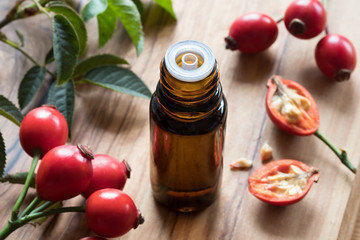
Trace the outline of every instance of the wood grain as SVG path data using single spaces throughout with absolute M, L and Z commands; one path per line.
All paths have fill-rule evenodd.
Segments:
M 73 137 L 69 144 L 83 143 L 90 145 L 96 153 L 106 153 L 129 162 L 133 169 L 133 173 L 124 190 L 131 196 L 145 217 L 145 223 L 120 239 L 327 239 L 360 239 L 359 200 L 360 177 L 351 173 L 324 144 L 313 136 L 305 137 L 291 136 L 277 129 L 267 117 L 264 105 L 267 79 L 274 74 L 297 81 L 310 90 L 316 100 L 320 113 L 320 131 L 336 145 L 346 149 L 353 163 L 359 167 L 360 159 L 358 136 L 360 132 L 360 114 L 358 107 L 360 92 L 360 71 L 358 66 L 349 82 L 336 83 L 323 76 L 315 66 L 314 49 L 321 36 L 308 40 L 296 39 L 288 34 L 283 24 L 279 23 L 279 36 L 274 45 L 268 50 L 260 54 L 250 55 L 225 50 L 224 38 L 232 21 L 241 14 L 251 11 L 261 11 L 276 19 L 281 18 L 290 0 L 261 1 L 211 0 L 174 0 L 173 4 L 178 20 L 174 20 L 153 1 L 146 1 L 144 22 L 145 40 L 144 50 L 138 58 L 136 52 L 121 24 L 114 36 L 104 48 L 97 50 L 97 26 L 94 20 L 88 21 L 89 45 L 87 56 L 97 52 L 117 54 L 131 62 L 131 68 L 154 92 L 159 76 L 159 64 L 169 46 L 178 41 L 189 39 L 202 41 L 212 49 L 220 65 L 221 79 L 229 105 L 229 109 L 224 157 L 224 171 L 220 198 L 206 210 L 193 214 L 180 214 L 169 211 L 156 203 L 152 198 L 149 179 L 149 139 L 148 100 L 134 97 L 87 85 L 76 86 L 76 110 L 73 123 Z M 256 169 L 262 166 L 258 149 L 266 141 L 273 147 L 275 159 L 290 158 L 297 159 L 320 169 L 320 180 L 311 190 L 304 200 L 295 205 L 282 208 L 267 205 L 254 198 L 247 190 L 247 177 Z M 39 227 L 25 226 L 11 234 L 9 239 L 54 239 L 71 240 L 94 234 L 87 228 L 84 215 L 79 213 L 70 213 L 53 217 Z M 51 32 L 49 19 L 45 16 L 36 16 L 25 20 L 14 22 L 2 29 L 11 39 L 17 39 L 13 30 L 18 29 L 24 34 L 26 42 L 25 49 L 41 63 L 51 45 Z M 357 29 L 360 17 L 356 10 L 360 8 L 360 1 L 348 0 L 345 5 L 341 0 L 328 0 L 328 22 L 330 32 L 339 33 L 349 38 L 354 44 L 356 49 L 360 49 L 360 33 Z M 0 43 L 0 64 L 1 69 L 0 92 L 17 104 L 17 88 L 23 75 L 33 65 L 19 53 Z M 18 127 L 1 117 L 0 130 L 4 137 L 8 156 L 7 172 L 27 171 L 31 161 L 21 149 L 18 138 Z M 21 190 L 21 186 L 0 184 L 1 213 L 0 227 L 5 225 L 10 214 L 12 206 Z M 228 165 L 240 156 L 254 160 L 254 167 L 248 171 L 230 171 Z M 80 196 L 64 202 L 68 207 L 86 203 Z M 4 16 L 13 1 L 0 1 L 0 15 Z M 33 106 L 41 104 L 41 99 L 35 99 Z M 85 1 L 80 1 L 81 9 Z

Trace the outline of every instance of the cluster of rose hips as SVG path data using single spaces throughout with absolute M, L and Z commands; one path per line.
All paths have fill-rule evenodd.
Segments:
M 87 199 L 86 206 L 86 217 L 87 223 L 90 229 L 97 234 L 103 237 L 119 237 L 143 222 L 143 218 L 132 200 L 126 193 L 122 191 L 127 180 L 130 176 L 131 169 L 125 160 L 121 162 L 111 156 L 104 154 L 99 154 L 93 155 L 92 151 L 84 145 L 65 145 L 68 137 L 68 128 L 67 123 L 63 115 L 55 108 L 51 106 L 43 106 L 31 110 L 24 118 L 20 126 L 19 136 L 22 147 L 33 158 L 36 154 L 41 160 L 36 175 L 36 190 L 37 194 L 42 200 L 51 201 L 63 201 L 74 197 L 80 195 Z
M 309 39 L 319 35 L 322 31 L 326 32 L 326 36 L 319 41 L 315 49 L 315 58 L 318 68 L 328 77 L 340 81 L 348 80 L 352 71 L 356 68 L 356 53 L 353 44 L 345 37 L 339 34 L 329 34 L 326 29 L 327 21 L 327 16 L 326 11 L 322 3 L 317 0 L 294 0 L 288 7 L 285 12 L 283 20 L 289 33 L 298 38 L 303 39 Z M 257 53 L 265 50 L 271 46 L 277 38 L 278 30 L 277 22 L 270 17 L 260 12 L 251 12 L 238 17 L 232 24 L 230 28 L 229 35 L 225 40 L 227 49 L 236 50 L 246 53 Z

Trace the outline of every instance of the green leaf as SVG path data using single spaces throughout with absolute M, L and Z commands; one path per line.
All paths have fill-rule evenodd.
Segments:
M 82 11 L 82 19 L 86 22 L 92 18 L 103 12 L 107 9 L 108 5 L 107 0 L 90 0 L 90 2 L 89 3 L 85 5 L 84 9 Z
M 57 81 L 59 85 L 60 85 L 69 80 L 72 75 L 74 69 L 76 64 L 79 52 L 79 44 L 77 36 L 72 26 L 68 20 L 64 16 L 60 15 L 55 15 L 53 19 L 53 38 L 54 58 L 56 63 L 57 75 Z
M 172 3 L 172 1 L 170 0 L 154 0 L 154 1 L 169 13 L 170 13 L 173 18 L 176 19 L 176 16 L 173 10 Z
M 145 98 L 150 98 L 152 94 L 148 88 L 142 80 L 136 75 L 128 69 L 117 66 L 101 66 L 103 67 L 96 68 L 89 72 L 85 77 L 84 81 L 89 83 L 103 87 L 112 90 L 128 94 Z
M 8 119 L 17 125 L 20 126 L 24 116 L 23 115 L 20 111 L 12 102 L 2 95 L 0 95 L 0 115 L 1 115 Z
M 117 18 L 113 11 L 109 8 L 107 8 L 104 12 L 98 15 L 97 14 L 98 28 L 99 39 L 98 48 L 99 48 L 103 47 L 112 36 L 114 33 L 117 27 Z
M 126 60 L 115 55 L 107 54 L 100 54 L 102 55 L 97 55 L 86 58 L 79 61 L 78 65 L 76 65 L 73 77 L 74 78 L 81 76 L 85 74 L 94 68 L 103 66 L 108 65 L 129 64 Z
M 107 54 L 100 54 L 102 55 L 98 55 L 92 56 L 88 58 L 82 59 L 77 65 L 74 71 L 73 78 L 75 78 L 81 76 L 85 74 L 94 68 L 106 65 L 108 65 L 129 64 L 126 60 L 115 55 Z
M 37 93 L 41 87 L 43 83 L 46 70 L 45 67 L 40 67 L 42 66 L 35 65 L 27 71 L 22 80 L 19 86 L 18 91 L 18 100 L 20 108 L 21 109 L 25 108 L 31 101 L 33 98 Z
M 49 64 L 54 61 L 54 53 L 53 48 L 51 48 L 46 55 L 45 60 L 45 65 Z
M 48 100 L 49 104 L 54 105 L 64 116 L 66 118 L 69 130 L 69 137 L 71 137 L 71 133 L 72 121 L 74 111 L 75 99 L 75 91 L 74 82 L 72 80 L 65 82 L 65 84 L 58 86 L 54 82 L 51 86 L 49 92 Z
M 136 48 L 137 54 L 138 55 L 140 54 L 143 48 L 144 42 L 144 35 L 142 27 L 141 18 L 138 10 L 135 4 L 132 0 L 108 0 L 109 7 L 113 10 L 116 15 L 120 20 L 124 26 Z
M 4 173 L 5 169 L 6 161 L 6 150 L 4 140 L 2 135 L 0 131 L 0 177 L 2 177 Z
M 19 173 L 11 174 L 7 174 L 6 176 L 2 178 L 1 176 L 0 181 L 1 182 L 3 183 L 8 182 L 12 184 L 20 184 L 24 185 L 28 174 L 28 172 L 17 172 Z M 33 174 L 33 175 L 30 182 L 30 187 L 35 188 L 35 184 L 36 174 Z
M 81 18 L 76 11 L 74 11 L 72 7 L 61 1 L 53 1 L 48 5 L 48 9 L 53 12 L 59 14 L 60 14 L 67 18 L 67 19 L 72 25 L 77 35 L 79 42 L 79 47 L 80 49 L 79 54 L 80 56 L 84 54 L 86 49 L 87 43 L 87 33 L 84 21 Z
M 138 10 L 142 20 L 143 18 L 144 20 L 144 8 L 142 3 L 141 0 L 132 0 L 136 6 Z
M 20 31 L 16 30 L 15 29 L 16 34 L 18 37 L 20 41 L 20 47 L 24 47 L 24 37 L 22 33 Z

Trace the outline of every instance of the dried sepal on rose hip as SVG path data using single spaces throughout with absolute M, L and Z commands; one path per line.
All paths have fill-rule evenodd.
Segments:
M 267 203 L 278 206 L 283 206 L 293 204 L 304 198 L 309 191 L 313 183 L 318 181 L 319 173 L 317 169 L 309 166 L 299 161 L 290 159 L 283 159 L 274 161 L 267 164 L 252 173 L 248 180 L 248 188 L 251 194 L 252 194 L 259 199 Z
M 226 49 L 234 50 L 238 50 L 245 53 L 257 53 L 265 50 L 273 44 L 277 38 L 278 34 L 278 29 L 277 24 L 272 18 L 265 14 L 258 12 L 250 12 L 244 14 L 240 16 L 234 21 L 230 27 L 229 34 L 225 39 L 226 45 Z
M 284 22 L 287 29 L 292 35 L 298 38 L 303 39 L 309 39 L 314 37 L 320 34 L 325 29 L 327 20 L 326 11 L 323 5 L 320 1 L 316 0 L 295 0 L 289 5 L 285 12 L 284 17 Z
M 266 109 L 269 117 L 275 125 L 287 133 L 300 136 L 307 136 L 313 134 L 321 140 L 336 154 L 343 164 L 347 167 L 354 173 L 356 173 L 356 169 L 350 161 L 345 151 L 336 147 L 319 132 L 319 113 L 315 101 L 309 91 L 295 81 L 283 79 L 279 76 L 272 76 L 267 83 L 268 90 L 265 101 Z

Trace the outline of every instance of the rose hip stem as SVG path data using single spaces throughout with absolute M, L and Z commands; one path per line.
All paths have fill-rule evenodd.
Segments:
M 321 0 L 321 2 L 324 7 L 327 13 L 327 0 Z M 328 25 L 327 23 L 324 30 L 325 34 L 325 35 L 329 34 L 329 30 Z
M 34 151 L 34 155 L 32 163 L 22 191 L 19 197 L 12 210 L 12 214 L 11 219 L 13 221 L 17 218 L 19 211 L 20 208 L 23 202 L 29 188 L 29 186 L 31 182 L 32 177 L 35 171 L 38 161 L 39 161 L 41 152 L 40 149 L 35 149 Z
M 354 173 L 358 172 L 357 171 L 357 170 L 353 165 L 348 158 L 346 151 L 342 149 L 340 149 L 335 146 L 326 138 L 317 130 L 314 134 L 317 137 L 321 140 L 328 146 L 329 146 L 331 150 L 335 153 L 344 165 L 348 168 Z

